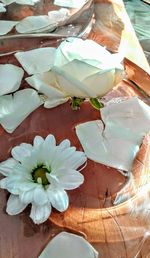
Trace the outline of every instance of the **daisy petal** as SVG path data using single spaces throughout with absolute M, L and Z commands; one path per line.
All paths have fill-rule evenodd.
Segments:
M 23 69 L 17 66 L 10 64 L 0 64 L 0 86 L 1 84 L 0 91 L 0 96 L 16 91 L 20 87 L 21 81 L 23 77 L 24 73 Z
M 40 48 L 24 52 L 19 52 L 14 55 L 21 64 L 27 73 L 31 75 L 32 74 L 41 73 L 49 71 L 53 65 L 54 60 L 55 56 L 55 48 L 48 47 L 46 48 Z
M 71 144 L 69 140 L 67 139 L 63 140 L 59 145 L 59 148 L 62 148 L 63 150 L 70 147 Z
M 35 204 L 36 205 L 40 205 L 38 206 L 44 205 L 49 202 L 48 201 L 48 200 L 46 192 L 43 187 L 44 186 L 39 185 L 41 186 L 36 187 L 33 193 L 33 200 Z
M 14 159 L 16 159 L 18 161 L 22 162 L 24 158 L 30 156 L 31 154 L 31 152 L 33 148 L 31 144 L 26 144 L 24 143 L 19 146 L 14 147 L 11 152 L 12 155 Z
M 34 139 L 34 147 L 38 147 L 42 144 L 44 143 L 44 139 L 40 136 L 36 136 Z
M 58 179 L 59 183 L 60 186 L 65 189 L 68 190 L 76 189 L 78 187 L 84 182 L 84 178 L 82 174 L 75 170 L 67 168 L 62 168 L 58 169 L 58 170 L 54 172 L 54 177 L 56 177 Z M 51 172 L 50 176 L 49 174 L 48 180 L 50 180 L 53 176 L 53 172 Z
M 8 200 L 7 205 L 6 212 L 10 215 L 14 215 L 18 214 L 23 211 L 26 207 L 27 205 L 21 202 L 18 196 L 14 195 L 11 194 Z
M 9 95 L 3 96 L 0 97 L 0 123 L 8 133 L 12 133 L 28 115 L 32 112 L 42 104 L 41 100 L 36 91 L 31 89 L 25 89 L 17 92 L 13 95 Z
M 60 150 L 61 150 L 59 154 L 57 154 L 57 159 L 54 158 L 51 163 L 51 167 L 53 170 L 57 170 L 59 167 L 63 167 L 67 168 L 72 167 L 70 168 L 76 169 L 85 163 L 87 159 L 84 153 L 79 151 L 75 151 L 77 150 L 73 147 L 68 148 L 64 149 L 60 148 L 60 146 L 59 145 Z
M 51 207 L 49 203 L 49 205 L 37 206 L 33 204 L 32 203 L 31 214 L 30 212 L 30 217 L 33 221 L 35 224 L 39 224 L 45 222 L 49 217 L 51 213 Z
M 7 160 L 0 163 L 0 173 L 4 175 L 4 176 L 8 176 L 13 173 L 13 172 L 14 167 L 18 164 L 18 162 L 12 158 L 11 158 L 7 159 Z
M 47 146 L 49 148 L 54 148 L 56 145 L 56 140 L 54 136 L 52 135 L 48 135 L 45 139 L 44 144 L 45 148 Z
M 98 253 L 83 237 L 77 236 L 77 235 L 65 232 L 61 232 L 55 237 L 54 237 L 46 247 L 38 258 L 51 258 L 49 257 L 62 258 L 98 258 L 99 254 Z
M 68 195 L 67 194 L 63 189 L 59 188 L 49 187 L 49 189 L 47 191 L 48 197 L 50 202 L 54 208 L 61 212 L 65 211 L 68 207 L 69 203 Z
M 0 188 L 5 189 L 11 193 L 15 195 L 17 195 L 21 192 L 20 191 L 18 187 L 20 183 L 22 183 L 21 181 L 17 180 L 19 178 L 15 177 L 7 177 L 1 180 L 0 181 Z

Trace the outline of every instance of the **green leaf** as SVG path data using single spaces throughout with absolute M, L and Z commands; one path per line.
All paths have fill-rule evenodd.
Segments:
M 90 98 L 90 103 L 95 109 L 99 110 L 99 109 L 104 107 L 104 104 L 100 102 L 99 101 L 97 98 Z
M 71 106 L 73 110 L 78 110 L 83 102 L 84 102 L 85 99 L 74 97 L 71 99 Z

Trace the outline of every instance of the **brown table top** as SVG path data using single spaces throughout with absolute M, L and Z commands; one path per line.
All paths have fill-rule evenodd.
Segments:
M 150 258 L 150 237 L 144 234 L 149 232 L 149 225 L 147 217 L 143 217 L 131 218 L 130 213 L 127 213 L 126 206 L 121 209 L 111 210 L 103 210 L 100 219 L 99 224 L 97 223 L 93 226 L 90 222 L 79 229 L 72 223 L 72 227 L 71 232 L 77 232 L 82 235 L 88 235 L 88 239 L 92 241 L 94 246 L 100 253 L 101 258 Z M 109 49 L 114 52 L 118 51 L 127 58 L 125 62 L 128 77 L 139 86 L 148 94 L 150 93 L 149 88 L 149 66 L 137 39 L 129 19 L 124 8 L 122 0 L 95 0 L 95 9 L 96 21 L 89 36 L 97 42 L 105 46 Z M 70 218 L 74 218 L 74 210 L 70 209 L 64 214 L 60 218 L 59 214 L 53 213 L 52 222 L 48 221 L 40 226 L 33 224 L 29 217 L 29 209 L 25 210 L 22 214 L 15 216 L 10 216 L 5 213 L 6 203 L 8 196 L 6 191 L 0 190 L 1 197 L 0 200 L 0 258 L 37 258 L 40 253 L 51 238 L 66 227 L 66 222 Z M 128 81 L 122 81 L 118 88 L 107 96 L 108 98 L 114 95 L 117 96 L 138 96 L 146 100 L 144 95 L 135 88 L 133 84 Z M 144 169 L 149 169 L 149 146 L 148 139 L 141 149 L 141 154 L 135 162 L 133 169 L 134 176 L 138 168 L 140 172 Z M 35 39 L 27 45 L 41 46 L 41 39 Z M 0 129 L 0 136 L 3 136 L 4 130 Z M 49 41 L 45 39 L 44 46 L 48 45 Z M 95 239 L 90 234 L 95 230 Z M 54 222 L 62 226 L 62 228 L 52 223 Z M 95 216 L 93 209 L 93 218 Z M 85 214 L 88 216 L 88 212 Z

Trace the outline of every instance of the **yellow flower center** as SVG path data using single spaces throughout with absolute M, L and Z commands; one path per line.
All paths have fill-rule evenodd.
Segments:
M 45 186 L 46 185 L 50 184 L 49 183 L 49 182 L 46 176 L 46 173 L 50 173 L 50 170 L 49 170 L 45 167 L 42 165 L 36 168 L 32 171 L 32 177 L 35 183 L 40 183 Z

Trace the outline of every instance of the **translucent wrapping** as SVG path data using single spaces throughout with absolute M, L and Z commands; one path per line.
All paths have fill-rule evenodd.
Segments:
M 149 135 L 146 135 L 138 153 L 132 165 L 130 176 L 124 176 L 124 172 L 104 165 L 92 162 L 88 160 L 87 166 L 82 171 L 86 182 L 78 189 L 69 192 L 70 205 L 68 210 L 64 213 L 60 213 L 53 209 L 52 215 L 48 221 L 41 225 L 36 225 L 30 220 L 28 207 L 22 214 L 15 216 L 8 216 L 5 211 L 7 199 L 9 195 L 6 191 L 0 189 L 0 227 L 1 231 L 0 248 L 0 258 L 24 258 L 28 257 L 33 258 L 40 256 L 47 243 L 59 233 L 65 230 L 83 237 L 95 248 L 101 258 L 150 258 L 150 252 L 150 140 Z M 125 66 L 127 74 L 126 80 L 122 80 L 115 88 L 102 98 L 102 102 L 106 105 L 109 102 L 119 102 L 123 98 L 127 99 L 134 96 L 138 97 L 147 104 L 149 104 L 149 81 L 150 77 L 148 73 L 149 67 L 124 8 L 123 2 L 118 0 L 114 1 L 109 1 L 95 0 L 94 5 L 95 9 L 92 29 L 88 35 L 89 38 L 94 40 L 113 52 L 118 52 L 121 57 L 130 58 L 125 60 Z M 11 149 L 15 146 L 23 142 L 29 143 L 33 142 L 34 136 L 39 135 L 45 137 L 50 133 L 54 134 L 58 143 L 63 139 L 68 138 L 71 142 L 78 150 L 83 150 L 75 132 L 75 126 L 83 122 L 99 119 L 99 111 L 94 110 L 86 101 L 79 111 L 72 111 L 69 102 L 52 109 L 45 109 L 42 104 L 44 100 L 41 98 L 40 106 L 34 111 L 15 129 L 13 133 L 7 133 L 1 125 L 0 128 L 0 163 L 10 157 Z M 60 35 L 59 29 L 57 35 L 47 33 L 43 36 L 39 34 L 20 36 L 16 38 L 16 32 L 12 31 L 9 35 L 0 38 L 0 64 L 10 63 L 19 66 L 19 63 L 14 56 L 14 52 L 29 50 L 39 47 L 55 47 L 59 45 L 63 39 Z M 79 10 L 74 13 L 69 22 L 75 26 L 81 25 L 80 30 L 74 35 L 82 34 L 91 19 L 91 12 L 93 15 L 92 1 L 88 2 Z M 18 8 L 18 15 L 24 15 L 26 10 L 34 12 L 34 6 L 22 6 L 13 4 L 7 7 L 7 15 L 7 19 L 15 20 L 15 8 Z M 41 1 L 38 5 L 38 14 L 45 14 L 45 9 L 48 5 L 47 1 Z M 26 72 L 19 90 L 30 88 L 25 79 L 27 76 Z M 51 10 L 55 9 L 52 1 L 48 1 Z M 67 30 L 69 32 L 68 22 L 65 21 Z M 4 13 L 1 13 L 1 19 L 6 17 Z M 143 88 L 140 91 L 138 87 Z

